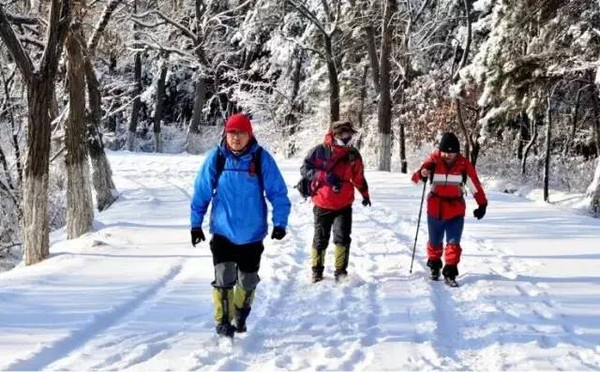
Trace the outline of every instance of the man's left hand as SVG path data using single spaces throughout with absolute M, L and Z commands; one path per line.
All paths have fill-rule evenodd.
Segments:
M 284 228 L 277 226 L 276 225 L 273 229 L 271 237 L 271 239 L 281 240 L 285 237 L 286 233 L 286 231 Z

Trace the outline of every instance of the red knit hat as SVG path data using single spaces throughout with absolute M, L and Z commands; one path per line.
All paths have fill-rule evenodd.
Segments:
M 226 122 L 225 127 L 225 132 L 240 131 L 247 132 L 251 136 L 253 136 L 253 132 L 251 122 L 245 114 L 235 114 L 229 117 Z

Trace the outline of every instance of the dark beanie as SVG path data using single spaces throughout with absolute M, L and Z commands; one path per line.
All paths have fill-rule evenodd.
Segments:
M 460 144 L 458 139 L 453 133 L 449 132 L 445 132 L 442 136 L 438 147 L 440 151 L 450 153 L 456 153 L 460 152 Z

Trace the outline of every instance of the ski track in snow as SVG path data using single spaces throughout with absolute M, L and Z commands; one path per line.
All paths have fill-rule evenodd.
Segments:
M 312 204 L 302 200 L 290 186 L 292 213 L 287 237 L 280 242 L 266 238 L 259 283 L 246 334 L 237 335 L 232 345 L 214 336 L 211 296 L 212 265 L 207 241 L 196 248 L 188 248 L 187 216 L 194 177 L 200 163 L 197 157 L 114 155 L 113 165 L 121 198 L 113 208 L 98 217 L 100 229 L 89 237 L 91 248 L 68 251 L 52 256 L 68 274 L 77 275 L 77 265 L 101 265 L 104 260 L 130 260 L 134 265 L 147 263 L 161 268 L 153 280 L 144 280 L 133 293 L 113 301 L 107 310 L 93 312 L 91 318 L 61 337 L 42 344 L 28 355 L 8 360 L 0 359 L 0 369 L 13 370 L 321 370 L 416 370 L 585 369 L 600 370 L 600 329 L 584 330 L 586 313 L 577 314 L 579 303 L 570 303 L 568 297 L 555 295 L 560 280 L 532 274 L 544 268 L 544 262 L 519 255 L 506 244 L 477 234 L 473 219 L 466 221 L 458 289 L 449 288 L 441 281 L 429 282 L 424 247 L 427 237 L 425 211 L 420 226 L 413 273 L 409 273 L 420 195 L 418 188 L 402 190 L 411 196 L 392 206 L 377 203 L 378 191 L 394 196 L 396 186 L 391 186 L 383 173 L 373 173 L 371 209 L 355 204 L 348 279 L 336 284 L 333 278 L 333 243 L 328 247 L 324 282 L 310 283 L 310 252 L 313 230 Z M 61 270 L 49 267 L 46 275 L 31 280 L 44 286 L 61 282 Z M 282 166 L 289 186 L 297 177 L 297 165 L 287 162 Z M 16 301 L 16 294 L 0 292 L 0 300 Z
M 6 366 L 6 370 L 41 370 L 62 356 L 73 352 L 105 330 L 118 323 L 130 313 L 135 311 L 139 307 L 145 306 L 150 299 L 158 294 L 162 288 L 168 285 L 181 270 L 181 265 L 178 264 L 172 267 L 167 274 L 148 289 L 144 291 L 132 300 L 127 302 L 122 305 L 103 313 L 96 315 L 89 325 L 72 333 L 68 336 L 44 348 L 29 358 Z

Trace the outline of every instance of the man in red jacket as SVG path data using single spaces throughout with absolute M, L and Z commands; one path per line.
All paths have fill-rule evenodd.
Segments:
M 335 277 L 336 281 L 346 277 L 351 239 L 352 213 L 352 205 L 354 201 L 354 188 L 358 189 L 363 198 L 362 205 L 367 206 L 371 205 L 362 159 L 358 150 L 352 146 L 353 139 L 356 132 L 350 121 L 337 121 L 332 124 L 331 131 L 325 135 L 324 143 L 317 146 L 309 152 L 301 168 L 302 177 L 311 181 L 312 199 L 314 206 L 314 226 L 315 230 L 311 254 L 312 258 L 312 278 L 314 283 L 323 280 L 325 254 L 333 228 L 335 251 Z
M 431 180 L 431 190 L 427 198 L 428 232 L 427 254 L 428 258 L 427 265 L 431 270 L 431 280 L 438 280 L 442 266 L 443 242 L 444 234 L 446 235 L 445 264 L 442 273 L 448 285 L 457 286 L 455 279 L 458 274 L 457 266 L 460 260 L 462 250 L 460 244 L 464 223 L 466 205 L 463 196 L 463 186 L 467 186 L 473 194 L 478 206 L 473 213 L 476 218 L 480 219 L 484 217 L 488 203 L 474 167 L 465 157 L 460 154 L 460 142 L 453 133 L 448 132 L 443 134 L 439 144 L 439 149 L 432 153 L 412 176 L 412 181 L 416 183 L 426 182 L 427 178 Z

